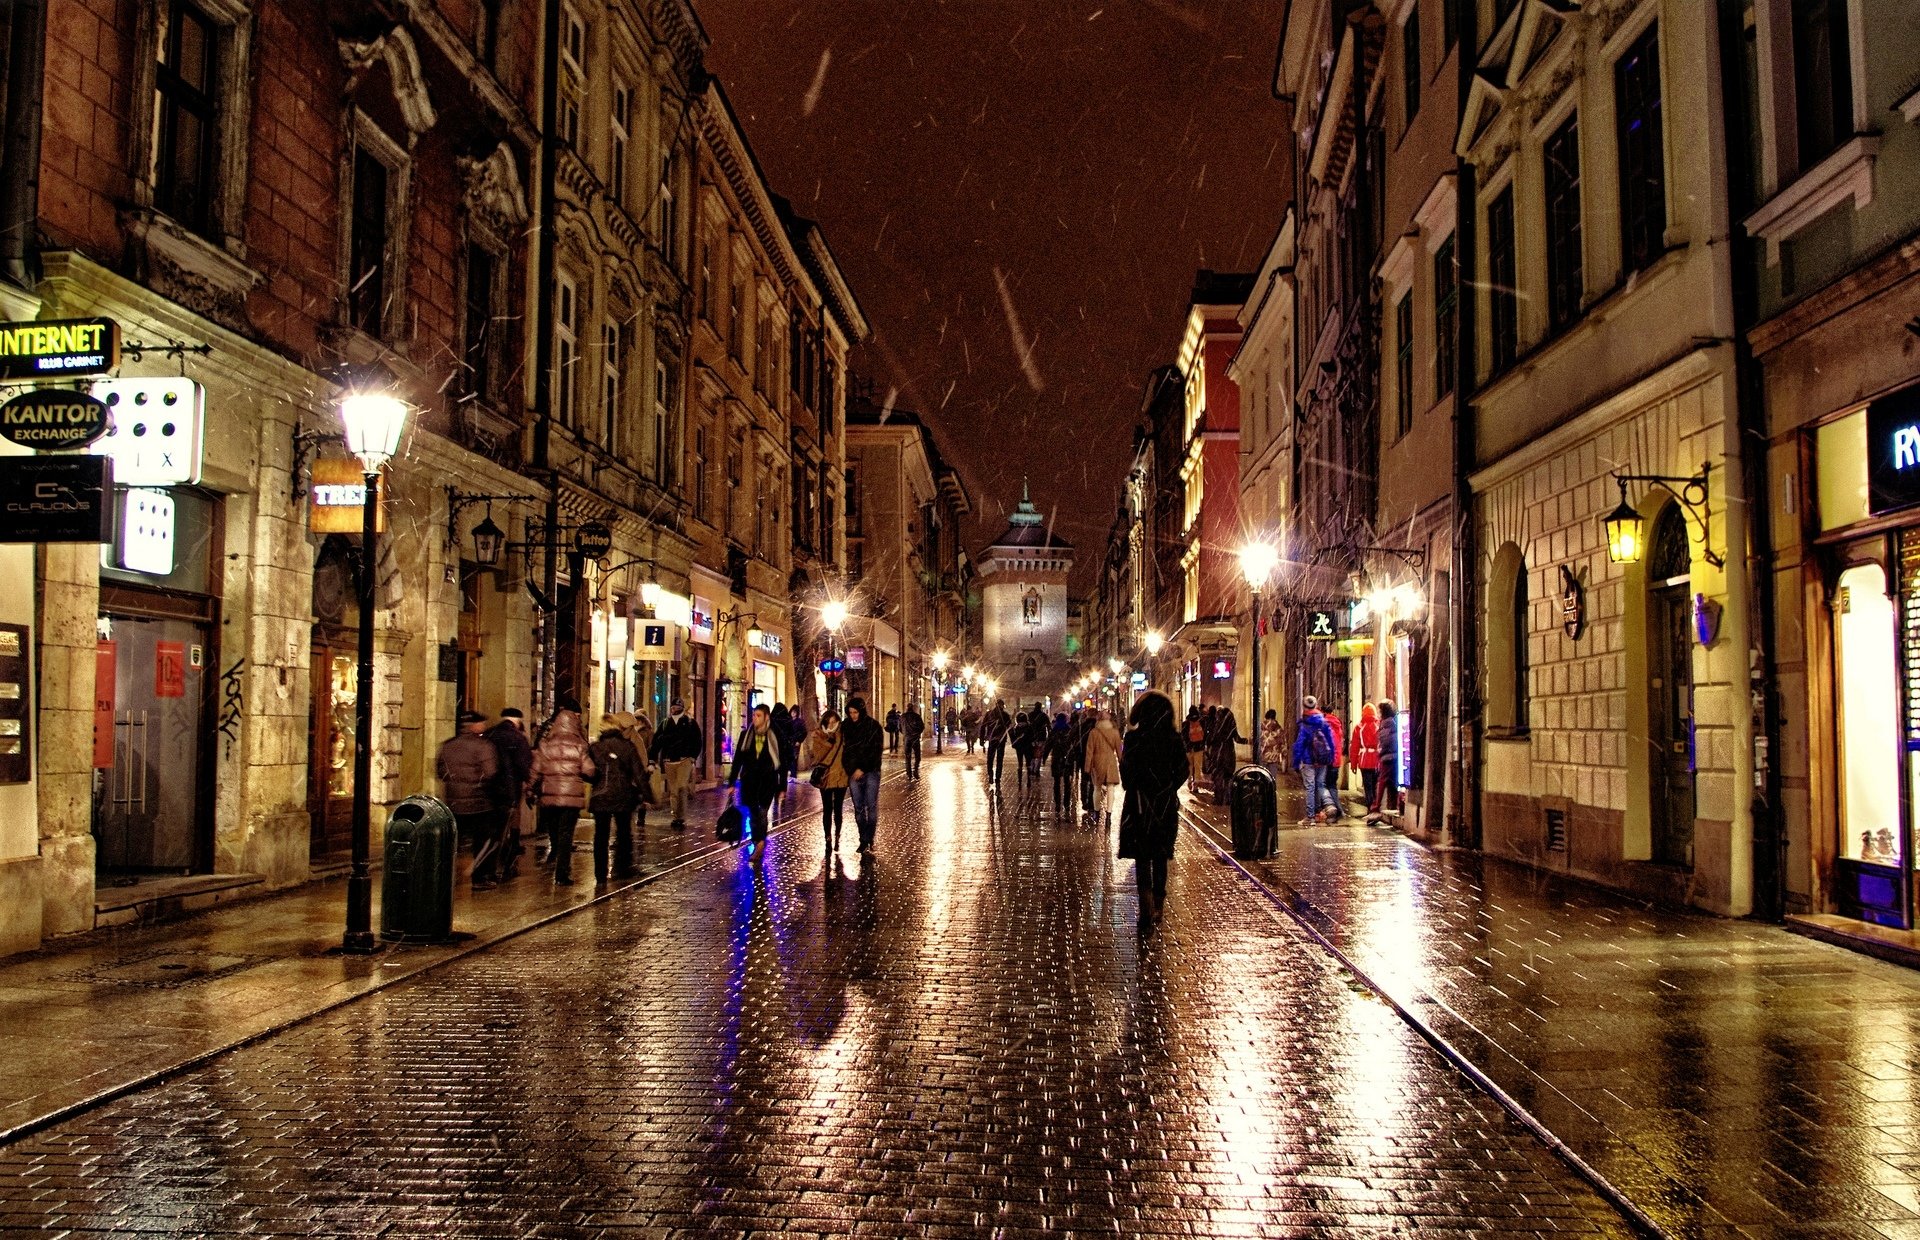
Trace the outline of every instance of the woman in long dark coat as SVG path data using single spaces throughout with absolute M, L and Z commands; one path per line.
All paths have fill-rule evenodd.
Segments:
M 1137 700 L 1131 712 L 1120 764 L 1121 783 L 1125 792 L 1120 833 L 1119 856 L 1136 860 L 1136 883 L 1139 895 L 1139 924 L 1144 930 L 1159 922 L 1164 906 L 1169 862 L 1173 855 L 1178 828 L 1179 790 L 1189 777 L 1186 748 L 1175 723 L 1175 710 L 1170 700 L 1160 692 L 1149 692 Z
M 1230 783 L 1237 767 L 1237 745 L 1247 739 L 1239 733 L 1236 717 L 1230 706 L 1221 706 L 1214 717 L 1213 726 L 1208 735 L 1209 756 L 1208 768 L 1213 784 L 1213 796 L 1215 805 L 1222 805 L 1227 802 Z

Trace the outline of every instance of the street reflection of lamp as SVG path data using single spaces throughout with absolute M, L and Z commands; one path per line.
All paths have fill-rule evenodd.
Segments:
M 341 950 L 350 953 L 372 953 L 377 945 L 371 926 L 371 801 L 372 699 L 374 679 L 374 579 L 376 570 L 381 471 L 397 452 L 409 409 L 392 394 L 375 391 L 353 391 L 340 400 L 340 413 L 347 447 L 362 463 L 364 478 L 361 561 L 357 584 L 359 619 L 355 717 L 355 745 L 351 823 L 351 867 L 347 886 L 346 923 Z
M 1257 737 L 1262 724 L 1261 677 L 1260 659 L 1261 643 L 1260 625 L 1262 610 L 1260 600 L 1263 589 L 1279 564 L 1278 550 L 1270 543 L 1256 541 L 1246 544 L 1240 552 L 1241 567 L 1251 592 L 1251 664 L 1250 675 L 1251 707 L 1250 734 Z

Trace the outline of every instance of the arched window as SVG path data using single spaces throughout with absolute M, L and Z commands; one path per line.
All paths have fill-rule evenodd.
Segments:
M 1488 584 L 1483 708 L 1486 725 L 1492 732 L 1510 734 L 1526 730 L 1529 718 L 1528 679 L 1529 595 L 1526 564 L 1518 546 L 1507 542 L 1496 552 Z
M 1648 581 L 1651 586 L 1690 576 L 1690 543 L 1684 517 L 1678 504 L 1668 503 L 1655 519 L 1648 563 Z
M 1038 671 L 1037 659 L 1030 655 L 1025 658 L 1023 666 L 1023 682 L 1031 683 L 1037 681 Z

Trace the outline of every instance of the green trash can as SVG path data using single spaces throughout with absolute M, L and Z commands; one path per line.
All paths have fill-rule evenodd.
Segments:
M 458 844 L 456 819 L 450 809 L 435 796 L 417 795 L 404 799 L 393 811 L 386 825 L 382 893 L 382 938 L 391 942 L 437 943 L 451 941 L 455 861 Z

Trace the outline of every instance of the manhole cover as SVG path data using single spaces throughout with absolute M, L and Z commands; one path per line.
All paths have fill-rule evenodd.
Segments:
M 214 952 L 162 952 L 145 956 L 126 959 L 67 975 L 67 980 L 110 983 L 161 988 L 171 988 L 205 981 L 261 963 L 270 957 Z

